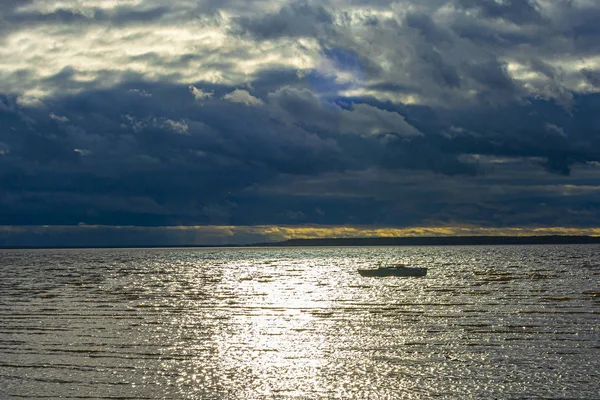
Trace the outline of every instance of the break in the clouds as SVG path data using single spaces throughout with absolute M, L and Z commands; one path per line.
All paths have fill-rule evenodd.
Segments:
M 279 1 L 43 0 L 3 1 L 0 5 L 0 225 L 11 226 L 197 226 L 304 226 L 435 227 L 444 226 L 523 227 L 591 227 L 600 225 L 600 24 L 600 3 L 578 0 Z

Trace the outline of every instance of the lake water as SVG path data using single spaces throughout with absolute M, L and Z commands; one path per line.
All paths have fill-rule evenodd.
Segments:
M 0 250 L 0 398 L 252 399 L 325 398 L 388 399 L 461 398 L 538 398 L 599 399 L 600 395 L 600 245 L 530 246 L 307 248 L 20 250 Z M 380 262 L 397 262 L 430 268 L 425 278 L 362 278 L 355 269 L 374 267 Z

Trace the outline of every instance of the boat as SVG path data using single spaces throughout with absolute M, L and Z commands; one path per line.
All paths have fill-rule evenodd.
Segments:
M 402 276 L 406 277 L 409 276 L 416 277 L 425 276 L 427 273 L 427 268 L 408 267 L 401 265 L 397 265 L 395 266 L 381 266 L 376 269 L 358 269 L 359 274 L 364 277 L 377 277 L 398 276 Z

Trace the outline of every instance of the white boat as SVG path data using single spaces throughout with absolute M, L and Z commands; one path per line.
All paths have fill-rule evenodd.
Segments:
M 422 276 L 426 276 L 427 272 L 427 268 L 408 267 L 401 265 L 395 266 L 381 266 L 376 269 L 358 269 L 359 274 L 364 277 L 378 277 L 397 276 L 401 276 L 405 277 L 410 276 L 418 277 Z

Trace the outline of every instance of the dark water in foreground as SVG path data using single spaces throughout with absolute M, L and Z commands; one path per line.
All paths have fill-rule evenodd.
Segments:
M 567 246 L 208 249 L 20 250 L 0 251 L 0 398 L 180 398 L 184 399 L 315 398 L 533 398 L 600 399 L 600 245 Z M 382 260 L 429 267 L 427 278 L 361 278 L 355 269 L 374 266 Z

